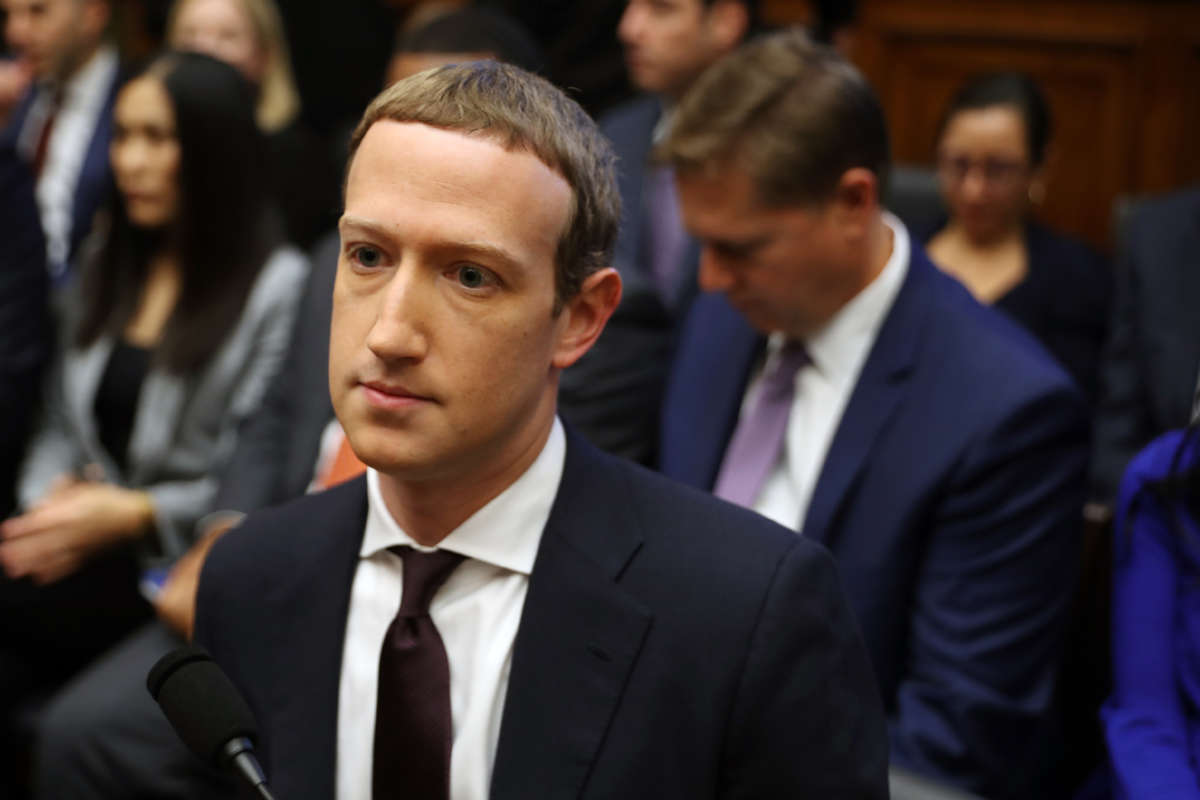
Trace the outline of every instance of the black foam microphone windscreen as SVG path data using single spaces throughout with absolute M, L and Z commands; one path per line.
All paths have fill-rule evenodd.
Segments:
M 192 752 L 208 763 L 219 768 L 224 767 L 228 757 L 225 745 L 238 738 L 257 739 L 257 731 L 253 716 L 243 698 L 227 676 L 202 647 L 190 646 L 168 653 L 151 670 L 147 679 L 147 687 L 183 741 Z

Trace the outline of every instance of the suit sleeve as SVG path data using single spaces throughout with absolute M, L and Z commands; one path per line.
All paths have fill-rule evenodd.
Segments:
M 886 724 L 868 657 L 831 558 L 826 552 L 798 538 L 780 563 L 765 600 L 746 657 L 728 729 L 718 796 L 726 800 L 803 797 L 863 800 L 888 797 Z
M 1117 261 L 1116 284 L 1108 339 L 1099 368 L 1099 390 L 1094 434 L 1095 438 L 1091 470 L 1092 494 L 1097 501 L 1110 503 L 1115 499 L 1122 475 L 1130 460 L 1156 433 L 1150 414 L 1141 354 L 1141 293 L 1138 252 L 1140 219 L 1131 220 Z
M 897 689 L 895 710 L 889 722 L 893 763 L 920 773 L 938 775 L 964 788 L 991 798 L 1024 797 L 1031 787 L 1020 784 L 1036 771 L 1046 747 L 1063 629 L 1076 579 L 1085 484 L 1087 424 L 1081 396 L 1064 384 L 1031 397 L 969 448 L 933 517 L 916 585 L 904 675 Z

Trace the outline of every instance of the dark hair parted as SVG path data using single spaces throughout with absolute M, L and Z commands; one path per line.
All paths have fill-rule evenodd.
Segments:
M 490 53 L 498 60 L 512 64 L 532 72 L 541 72 L 545 65 L 545 58 L 540 47 L 529 31 L 517 21 L 494 9 L 469 6 L 445 13 L 413 31 L 404 33 L 397 42 L 396 52 L 423 53 Z
M 216 351 L 236 323 L 263 263 L 281 239 L 279 222 L 271 211 L 263 168 L 263 142 L 255 120 L 255 94 L 251 85 L 231 66 L 203 54 L 171 52 L 157 58 L 137 77 L 161 81 L 171 102 L 179 146 L 178 201 L 175 220 L 162 230 L 142 230 L 131 224 L 119 195 L 112 202 L 108 235 L 97 258 L 86 267 L 82 276 L 82 314 L 76 344 L 86 347 L 104 333 L 120 336 L 138 307 L 152 257 L 164 251 L 176 258 L 181 274 L 180 293 L 154 353 L 159 364 L 176 373 L 186 373 L 201 367 Z
M 585 276 L 610 265 L 621 205 L 615 182 L 615 158 L 612 148 L 583 109 L 546 80 L 514 66 L 494 61 L 479 61 L 430 69 L 397 82 L 374 98 L 354 132 L 350 144 L 350 163 L 368 129 L 377 121 L 412 122 L 494 140 L 506 149 L 526 151 L 563 176 L 573 193 L 565 229 L 560 235 L 556 255 L 556 314 L 578 292 Z
M 707 69 L 680 101 L 667 138 L 656 151 L 656 157 L 682 172 L 730 163 L 746 171 L 756 186 L 761 202 L 774 206 L 821 204 L 831 197 L 845 171 L 860 166 L 876 174 L 881 197 L 885 193 L 890 163 L 886 122 L 876 95 L 863 76 L 832 49 L 814 43 L 799 29 L 761 35 Z
M 937 131 L 937 142 L 941 139 L 950 120 L 959 112 L 1011 106 L 1020 116 L 1024 124 L 1027 149 L 1031 165 L 1035 167 L 1043 164 L 1052 130 L 1052 122 L 1048 104 L 1038 85 L 1029 75 L 1015 72 L 988 73 L 975 77 L 962 86 L 953 97 L 942 118 Z

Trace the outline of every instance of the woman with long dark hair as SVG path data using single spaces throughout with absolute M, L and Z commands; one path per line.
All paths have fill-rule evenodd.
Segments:
M 47 409 L 20 473 L 19 496 L 25 512 L 0 524 L 0 564 L 9 579 L 0 581 L 0 703 L 18 703 L 22 682 L 53 685 L 151 615 L 137 591 L 137 578 L 147 566 L 177 558 L 190 544 L 196 521 L 209 510 L 220 468 L 233 449 L 239 422 L 254 411 L 285 350 L 307 263 L 299 253 L 283 244 L 280 224 L 269 203 L 262 174 L 262 140 L 254 118 L 254 91 L 235 69 L 206 55 L 173 53 L 160 57 L 122 89 L 116 101 L 110 154 L 118 191 L 99 248 L 84 267 L 76 295 L 70 296 Z
M 1116 550 L 1113 604 L 1113 693 L 1102 710 L 1116 799 L 1193 800 L 1200 798 L 1200 418 L 1187 428 L 1160 436 L 1131 462 L 1122 483 L 1114 533 Z
M 961 281 L 980 302 L 998 307 L 1034 334 L 1091 398 L 1096 393 L 1099 360 L 1106 332 L 1113 280 L 1107 263 L 1082 243 L 1034 221 L 1032 212 L 1043 196 L 1052 129 L 1049 105 L 1036 83 L 1027 74 L 995 73 L 978 77 L 961 87 L 945 111 L 937 134 L 936 153 L 939 187 L 950 216 L 917 233 L 935 264 Z

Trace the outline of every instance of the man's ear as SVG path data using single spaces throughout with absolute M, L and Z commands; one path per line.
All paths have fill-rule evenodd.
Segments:
M 750 20 L 746 4 L 740 0 L 717 0 L 707 9 L 709 30 L 713 41 L 721 50 L 727 52 L 735 49 L 748 33 Z
M 609 267 L 590 274 L 584 281 L 578 293 L 566 303 L 561 312 L 559 339 L 552 362 L 557 369 L 564 369 L 572 365 L 590 349 L 603 330 L 605 325 L 619 303 L 622 292 L 621 278 L 615 269 Z
M 80 21 L 88 35 L 97 39 L 102 38 L 106 31 L 111 17 L 111 6 L 107 0 L 89 0 L 80 8 L 81 17 Z
M 869 230 L 881 203 L 879 195 L 879 181 L 874 172 L 862 167 L 854 167 L 843 173 L 835 190 L 834 205 L 840 220 L 851 236 L 865 235 Z

